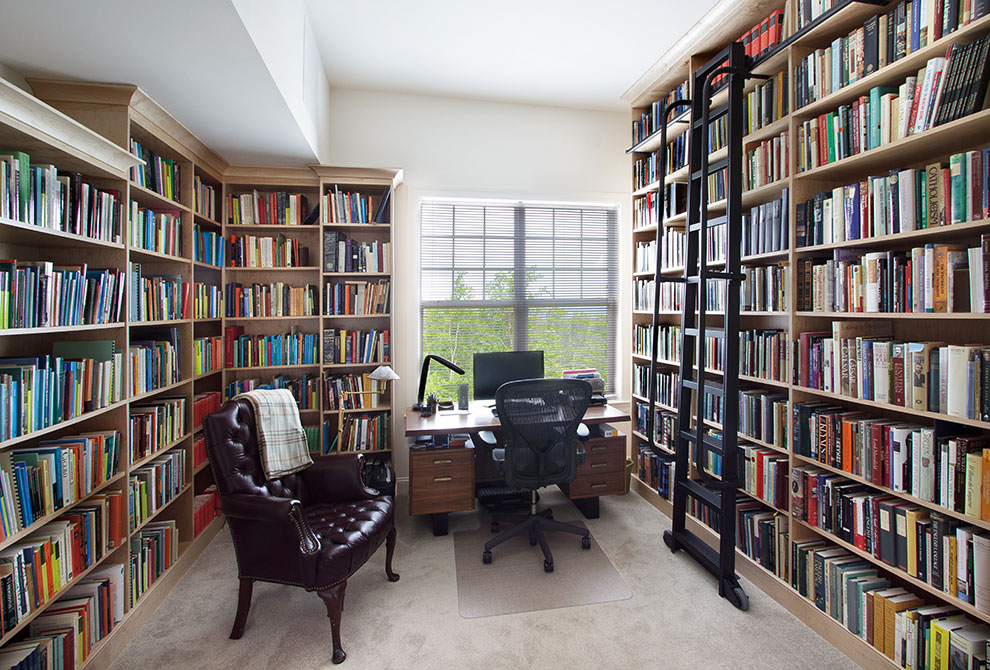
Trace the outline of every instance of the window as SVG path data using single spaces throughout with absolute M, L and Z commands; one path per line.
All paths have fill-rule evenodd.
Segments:
M 428 199 L 421 202 L 421 328 L 423 352 L 443 356 L 467 370 L 463 377 L 435 364 L 431 367 L 427 389 L 443 398 L 456 398 L 458 383 L 472 383 L 472 353 L 519 350 L 544 350 L 546 377 L 559 377 L 563 369 L 597 368 L 605 379 L 607 392 L 614 392 L 617 301 L 617 211 L 616 207 L 509 202 L 488 202 Z

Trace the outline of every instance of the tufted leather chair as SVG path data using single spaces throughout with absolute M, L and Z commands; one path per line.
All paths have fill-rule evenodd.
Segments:
M 253 409 L 247 402 L 232 400 L 204 419 L 208 455 L 215 476 L 224 513 L 231 527 L 240 583 L 237 614 L 230 638 L 241 638 L 250 607 L 253 583 L 257 580 L 299 586 L 316 593 L 324 600 L 331 623 L 334 664 L 347 658 L 340 644 L 340 621 L 347 578 L 364 564 L 384 541 L 386 545 L 386 573 L 390 582 L 400 579 L 391 569 L 396 536 L 392 498 L 365 487 L 360 476 L 361 454 L 347 454 L 318 458 L 308 469 L 267 482 L 259 460 Z

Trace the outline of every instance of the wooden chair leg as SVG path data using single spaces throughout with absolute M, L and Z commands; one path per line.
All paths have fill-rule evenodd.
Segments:
M 400 575 L 394 572 L 392 568 L 392 562 L 396 541 L 396 529 L 393 527 L 389 533 L 386 540 L 386 572 L 389 582 L 399 581 Z
M 230 635 L 230 639 L 240 639 L 242 635 L 250 608 L 253 589 L 253 580 L 249 579 L 241 579 L 240 584 L 237 611 L 233 628 Z
M 326 590 L 317 592 L 324 601 L 331 623 L 333 650 L 332 662 L 337 665 L 346 659 L 346 654 L 341 647 L 340 634 L 341 613 L 343 608 L 343 604 L 346 586 L 346 580 Z

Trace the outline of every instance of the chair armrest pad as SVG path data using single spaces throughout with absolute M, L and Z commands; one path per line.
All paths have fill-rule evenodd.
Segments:
M 583 423 L 579 423 L 577 430 L 577 438 L 583 441 L 589 439 L 590 435 L 590 431 L 587 425 Z
M 268 523 L 280 526 L 289 526 L 294 528 L 299 539 L 301 554 L 313 554 L 320 550 L 320 541 L 305 519 L 300 501 L 290 498 L 243 494 L 231 494 L 224 497 L 222 503 L 224 514 L 234 520 L 240 520 L 252 523 Z
M 488 446 L 493 447 L 497 444 L 496 438 L 493 432 L 488 430 L 482 430 L 477 433 L 477 436 L 482 443 Z
M 379 492 L 364 485 L 360 472 L 363 461 L 363 454 L 340 454 L 316 458 L 313 465 L 299 473 L 305 483 L 311 498 L 318 503 L 330 503 L 363 500 L 378 496 Z

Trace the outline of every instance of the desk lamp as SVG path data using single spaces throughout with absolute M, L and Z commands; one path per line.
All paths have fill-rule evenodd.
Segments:
M 385 382 L 400 379 L 399 375 L 388 365 L 381 365 L 372 372 L 367 378 L 373 381 L 371 390 L 359 391 L 346 391 L 342 392 L 337 411 L 338 417 L 338 428 L 337 435 L 329 450 L 332 451 L 334 445 L 340 444 L 344 428 L 343 419 L 347 396 L 372 396 L 376 393 L 384 395 L 386 387 Z M 362 408 L 357 408 L 353 407 L 350 409 L 365 409 L 374 410 L 378 407 Z M 379 389 L 379 382 L 383 382 L 382 383 Z
M 435 360 L 460 375 L 466 374 L 464 369 L 446 359 L 436 355 L 430 354 L 424 358 L 422 367 L 416 404 L 411 408 L 416 411 L 421 411 L 427 407 L 424 401 L 424 395 L 429 366 L 431 360 Z

